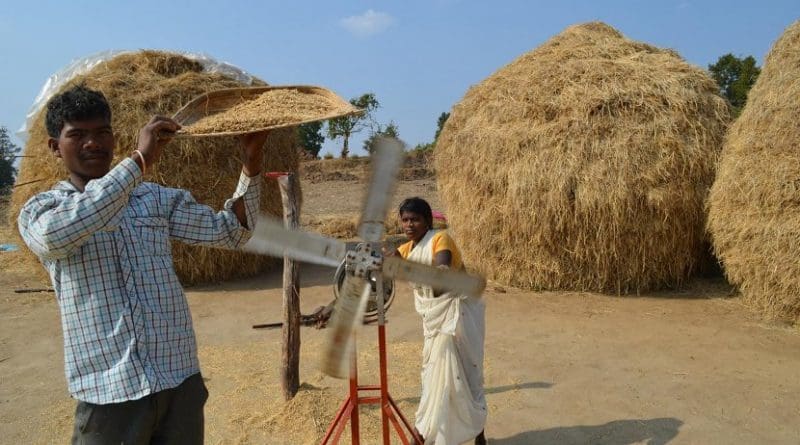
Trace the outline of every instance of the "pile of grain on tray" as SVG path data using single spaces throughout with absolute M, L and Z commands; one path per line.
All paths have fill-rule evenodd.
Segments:
M 183 128 L 183 132 L 190 134 L 206 134 L 255 130 L 272 126 L 298 123 L 323 117 L 349 110 L 325 96 L 291 89 L 277 89 L 267 91 L 251 99 L 238 104 L 222 112 L 204 117 L 193 123 Z

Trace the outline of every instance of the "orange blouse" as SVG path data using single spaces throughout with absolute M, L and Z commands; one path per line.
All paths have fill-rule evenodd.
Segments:
M 433 236 L 432 242 L 433 250 L 433 258 L 439 252 L 447 250 L 451 251 L 451 257 L 452 259 L 450 267 L 452 269 L 461 269 L 463 264 L 460 252 L 455 242 L 445 230 L 438 230 Z M 398 251 L 402 257 L 407 260 L 412 250 L 413 241 L 408 241 L 398 247 Z

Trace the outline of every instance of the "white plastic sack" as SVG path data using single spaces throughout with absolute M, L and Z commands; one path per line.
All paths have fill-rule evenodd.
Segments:
M 26 116 L 26 120 L 16 134 L 25 143 L 28 138 L 28 132 L 31 127 L 34 118 L 54 94 L 58 92 L 62 86 L 77 76 L 86 74 L 99 64 L 122 54 L 140 52 L 127 50 L 107 50 L 81 58 L 72 61 L 65 67 L 49 77 L 43 86 Z M 220 62 L 209 56 L 203 54 L 174 51 L 167 51 L 171 53 L 180 55 L 199 62 L 207 73 L 219 73 L 236 80 L 250 86 L 255 78 L 247 72 L 227 62 Z

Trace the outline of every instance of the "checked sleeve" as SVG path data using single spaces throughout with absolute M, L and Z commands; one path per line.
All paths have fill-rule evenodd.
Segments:
M 232 197 L 225 202 L 223 210 L 216 212 L 209 206 L 198 203 L 187 190 L 164 189 L 173 195 L 167 200 L 171 203 L 169 217 L 169 229 L 170 237 L 188 244 L 202 245 L 235 249 L 242 247 L 250 238 L 259 208 L 260 192 L 262 180 L 260 176 L 248 177 L 242 172 L 237 188 Z M 238 199 L 242 199 L 244 203 L 247 227 L 242 226 L 232 209 L 234 202 Z
M 142 180 L 141 171 L 134 161 L 128 158 L 122 161 L 102 178 L 89 181 L 83 193 L 54 190 L 38 194 L 30 199 L 23 207 L 18 218 L 18 225 L 20 233 L 27 246 L 43 260 L 62 259 L 81 246 L 96 232 L 104 229 L 127 205 L 130 193 Z

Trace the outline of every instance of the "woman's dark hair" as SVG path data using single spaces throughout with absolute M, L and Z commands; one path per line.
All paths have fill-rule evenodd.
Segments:
M 428 224 L 429 228 L 433 228 L 433 219 L 431 207 L 424 199 L 417 197 L 412 197 L 404 200 L 399 207 L 399 213 L 401 216 L 403 212 L 412 212 L 420 215 L 425 219 Z
M 60 134 L 65 122 L 81 121 L 96 118 L 104 118 L 111 122 L 111 110 L 107 101 L 102 93 L 89 89 L 82 85 L 78 85 L 52 97 L 47 103 L 46 126 L 49 137 L 57 138 Z

